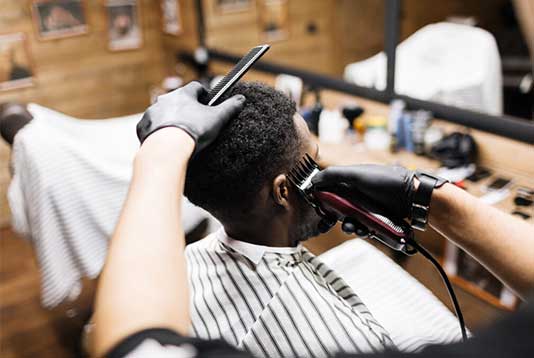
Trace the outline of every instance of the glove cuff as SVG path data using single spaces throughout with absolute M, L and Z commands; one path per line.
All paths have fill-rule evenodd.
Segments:
M 423 172 L 417 171 L 414 176 L 419 180 L 419 185 L 413 196 L 411 212 L 411 227 L 421 231 L 425 231 L 428 220 L 430 202 L 434 188 L 439 188 L 450 181 L 446 179 Z
M 193 140 L 195 143 L 195 151 L 197 150 L 198 144 L 198 139 L 196 135 L 186 126 L 179 124 L 173 124 L 171 123 L 163 125 L 159 127 L 153 128 L 142 128 L 142 121 L 140 121 L 136 129 L 137 135 L 141 145 L 142 145 L 147 138 L 152 134 L 159 130 L 164 128 L 171 127 L 179 128 L 186 132 Z

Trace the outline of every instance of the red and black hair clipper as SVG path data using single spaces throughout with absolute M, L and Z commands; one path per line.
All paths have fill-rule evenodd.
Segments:
M 416 242 L 412 228 L 402 220 L 392 220 L 386 217 L 372 212 L 356 203 L 331 192 L 313 190 L 312 178 L 320 171 L 318 164 L 307 154 L 288 174 L 289 181 L 294 185 L 309 204 L 313 206 L 322 219 L 319 227 L 323 233 L 329 230 L 338 221 L 343 221 L 347 218 L 353 218 L 363 225 L 368 229 L 367 237 L 376 239 L 392 249 L 411 256 L 419 252 L 435 266 L 442 278 L 450 295 L 460 325 L 463 341 L 467 339 L 465 324 L 459 303 L 446 273 L 436 259 L 423 247 Z
M 418 250 L 410 244 L 413 240 L 413 230 L 407 223 L 402 220 L 394 220 L 370 211 L 358 204 L 331 192 L 313 190 L 312 179 L 320 170 L 318 165 L 307 153 L 304 158 L 287 174 L 290 181 L 309 204 L 313 206 L 322 219 L 320 226 L 321 232 L 326 232 L 338 221 L 342 222 L 347 218 L 353 218 L 363 225 L 368 229 L 368 237 L 378 240 L 392 249 L 398 251 L 402 252 L 407 255 L 414 255 Z

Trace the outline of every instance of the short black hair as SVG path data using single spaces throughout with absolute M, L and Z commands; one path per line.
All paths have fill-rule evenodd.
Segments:
M 290 169 L 299 160 L 301 143 L 293 118 L 296 111 L 296 106 L 293 100 L 273 88 L 258 82 L 239 82 L 223 98 L 239 94 L 245 95 L 246 100 L 243 110 L 233 119 L 226 126 L 221 132 L 215 142 L 190 160 L 186 176 L 185 193 L 192 203 L 205 209 L 221 220 L 234 220 L 254 206 L 254 200 L 265 183 L 273 180 L 275 176 Z

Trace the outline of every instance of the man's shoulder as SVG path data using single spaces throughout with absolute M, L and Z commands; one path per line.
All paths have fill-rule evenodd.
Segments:
M 218 240 L 218 236 L 220 233 L 216 231 L 209 234 L 202 239 L 190 244 L 186 246 L 185 251 L 186 255 L 190 256 L 193 252 L 200 251 L 208 251 L 214 249 Z

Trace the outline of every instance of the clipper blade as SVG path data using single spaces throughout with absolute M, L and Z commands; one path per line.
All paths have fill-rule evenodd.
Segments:
M 328 232 L 337 222 L 337 218 L 325 212 L 322 208 L 320 204 L 315 198 L 312 192 L 312 179 L 320 170 L 319 166 L 307 152 L 300 162 L 291 169 L 287 176 L 290 182 L 296 187 L 298 191 L 305 200 L 309 204 L 313 207 L 321 219 L 318 225 L 319 232 L 324 233 Z
M 302 160 L 293 168 L 291 170 L 288 174 L 289 181 L 299 190 L 304 197 L 311 205 L 315 207 L 316 205 L 313 201 L 310 193 L 312 185 L 311 181 L 314 176 L 320 171 L 319 166 L 311 157 L 310 155 L 306 153 Z

